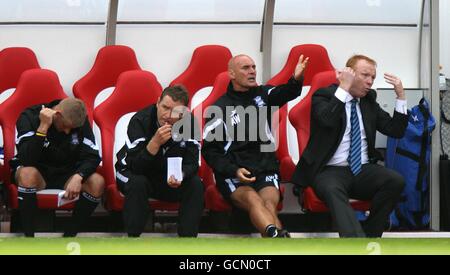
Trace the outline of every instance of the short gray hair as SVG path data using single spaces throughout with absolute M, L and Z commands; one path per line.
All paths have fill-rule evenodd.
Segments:
M 87 113 L 85 105 L 83 101 L 79 99 L 73 98 L 66 98 L 61 101 L 58 105 L 61 112 L 64 118 L 71 122 L 74 128 L 78 128 L 83 126 L 85 122 Z

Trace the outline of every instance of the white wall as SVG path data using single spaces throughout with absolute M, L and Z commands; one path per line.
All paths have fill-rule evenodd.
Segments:
M 276 0 L 275 5 L 275 22 L 316 22 L 325 23 L 374 23 L 395 24 L 416 23 L 420 13 L 421 0 L 328 0 Z
M 378 63 L 377 71 L 378 75 L 373 87 L 389 87 L 384 81 L 382 74 L 385 72 L 390 72 L 396 74 L 403 80 L 404 86 L 413 88 L 417 86 L 418 63 L 417 59 L 418 53 L 418 30 L 415 28 L 369 27 L 340 27 L 298 26 L 275 26 L 273 37 L 272 75 L 279 71 L 284 64 L 288 55 L 290 48 L 296 45 L 309 43 L 320 44 L 327 48 L 331 61 L 336 68 L 343 68 L 348 58 L 354 54 L 365 54 L 375 59 Z
M 417 80 L 418 32 L 416 28 L 391 28 L 371 27 L 367 28 L 355 27 L 275 26 L 273 36 L 272 69 L 272 75 L 276 74 L 284 65 L 290 49 L 297 44 L 314 43 L 323 45 L 328 49 L 331 60 L 336 67 L 343 67 L 350 56 L 356 53 L 366 54 L 376 59 L 379 63 L 378 68 L 379 76 L 375 83 L 375 87 L 388 87 L 382 77 L 382 72 L 391 72 L 400 76 L 406 87 L 417 87 Z M 253 57 L 260 70 L 262 65 L 262 56 L 259 51 L 260 27 L 255 25 L 238 25 L 234 26 L 226 25 L 156 25 L 150 26 L 120 25 L 117 30 L 117 44 L 122 44 L 130 46 L 136 51 L 138 59 L 142 67 L 155 73 L 163 86 L 167 85 L 186 68 L 189 63 L 193 50 L 198 46 L 206 44 L 219 44 L 229 47 L 233 54 L 246 53 Z M 261 72 L 257 81 L 261 82 Z
M 443 68 L 441 72 L 445 74 L 447 78 L 450 78 L 450 0 L 440 0 L 440 61 Z
M 5 22 L 15 22 L 19 21 L 26 22 L 34 22 L 41 21 L 48 22 L 89 22 L 96 21 L 104 22 L 106 18 L 108 11 L 109 0 L 38 0 L 0 0 L 0 21 Z
M 319 43 L 328 48 L 332 62 L 337 67 L 342 67 L 349 56 L 355 53 L 363 53 L 371 56 L 379 62 L 379 75 L 386 70 L 400 75 L 407 87 L 417 87 L 417 30 L 413 28 L 290 26 L 275 26 L 273 37 L 272 75 L 278 72 L 283 65 L 292 46 L 305 43 Z M 164 87 L 188 66 L 194 47 L 205 44 L 221 44 L 229 47 L 233 54 L 246 53 L 254 58 L 261 74 L 262 59 L 259 51 L 260 33 L 260 25 L 118 25 L 116 42 L 134 47 L 142 67 L 155 73 Z M 104 45 L 105 37 L 105 26 L 93 25 L 84 26 L 4 25 L 0 27 L 0 49 L 11 46 L 28 46 L 36 52 L 41 66 L 57 71 L 66 93 L 72 94 L 72 84 L 86 73 L 93 63 L 98 49 Z M 384 23 L 414 23 L 418 13 L 418 0 L 413 1 L 397 0 L 348 0 L 337 3 L 329 0 L 277 0 L 274 21 L 295 22 L 359 22 L 358 14 L 365 14 L 363 22 Z M 264 0 L 253 0 L 240 4 L 238 0 L 216 0 L 212 1 L 198 0 L 160 0 L 156 1 L 136 0 L 119 1 L 119 20 L 248 20 L 257 21 L 261 19 Z M 12 2 L 1 2 L 0 21 L 31 21 L 35 20 L 54 21 L 103 21 L 106 17 L 107 1 L 81 0 L 74 1 L 56 0 L 52 1 L 48 0 L 38 4 L 30 0 L 20 0 Z M 450 0 L 441 0 L 441 58 L 445 73 L 450 76 L 450 29 Z M 380 76 L 374 86 L 387 87 Z M 350 13 L 346 10 L 349 5 L 361 13 Z M 404 8 L 400 15 L 395 11 L 399 6 Z M 345 14 L 341 18 L 336 14 Z M 330 7 L 332 11 L 322 7 Z M 39 9 L 44 5 L 46 9 Z
M 140 64 L 143 68 L 152 72 L 156 75 L 162 86 L 166 86 L 181 73 L 185 70 L 188 65 L 195 48 L 201 45 L 210 44 L 218 44 L 229 47 L 233 55 L 244 53 L 248 54 L 255 60 L 257 67 L 261 68 L 262 64 L 262 56 L 259 51 L 260 31 L 260 27 L 256 25 L 143 25 L 119 25 L 117 31 L 117 36 L 116 43 L 131 46 L 136 52 Z M 258 76 L 258 82 L 261 82 L 261 72 Z
M 382 72 L 389 71 L 401 76 L 406 87 L 415 87 L 417 83 L 417 30 L 412 28 L 387 28 L 325 27 L 275 26 L 273 36 L 272 76 L 283 67 L 291 47 L 298 44 L 313 43 L 322 44 L 328 49 L 331 61 L 338 68 L 344 66 L 346 59 L 354 53 L 363 53 L 375 58 L 379 64 L 378 68 L 379 76 L 374 85 L 380 87 L 386 87 L 381 76 Z M 229 47 L 233 54 L 246 53 L 252 56 L 260 70 L 262 65 L 262 56 L 259 51 L 260 27 L 256 25 L 155 25 L 151 26 L 119 25 L 117 31 L 117 44 L 125 44 L 135 49 L 139 62 L 144 69 L 154 72 L 164 87 L 186 68 L 189 63 L 193 50 L 198 46 L 205 44 L 219 44 Z M 72 94 L 72 85 L 91 68 L 98 50 L 105 44 L 105 26 L 0 26 L 0 49 L 13 46 L 26 46 L 34 50 L 42 67 L 57 71 L 66 93 Z M 445 70 L 450 71 L 449 50 L 441 45 L 441 59 Z M 261 82 L 261 71 L 257 81 Z M 448 28 L 442 26 L 441 32 Z
M 259 21 L 262 17 L 265 0 L 172 0 L 120 0 L 118 10 L 118 21 L 198 21 Z M 410 0 L 400 0 L 403 1 L 412 1 Z

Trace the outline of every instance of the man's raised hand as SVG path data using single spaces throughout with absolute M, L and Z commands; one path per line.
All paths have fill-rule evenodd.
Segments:
M 298 81 L 304 73 L 309 61 L 309 57 L 304 58 L 304 56 L 302 55 L 300 55 L 298 62 L 295 68 L 294 74 L 294 78 Z
M 392 74 L 386 73 L 384 75 L 386 82 L 394 86 L 394 89 L 398 99 L 403 100 L 407 99 L 406 98 L 402 82 L 398 77 Z

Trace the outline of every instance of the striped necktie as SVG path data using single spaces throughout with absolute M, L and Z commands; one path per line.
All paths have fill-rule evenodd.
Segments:
M 358 175 L 361 171 L 362 166 L 361 161 L 361 135 L 358 116 L 357 114 L 356 105 L 358 101 L 356 98 L 351 101 L 351 115 L 350 119 L 351 125 L 351 137 L 350 150 L 348 160 L 353 175 Z

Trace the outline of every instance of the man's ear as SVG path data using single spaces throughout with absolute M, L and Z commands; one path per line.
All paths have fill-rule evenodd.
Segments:
M 54 109 L 55 112 L 54 112 L 53 116 L 57 116 L 57 115 L 61 116 L 62 115 L 61 110 L 55 109 Z
M 53 116 L 55 120 L 56 117 L 58 120 L 63 119 L 63 116 L 61 111 L 60 110 L 56 110 L 56 111 Z
M 234 79 L 233 80 L 235 79 L 235 74 L 234 70 L 230 69 L 229 68 L 228 72 L 230 79 Z

